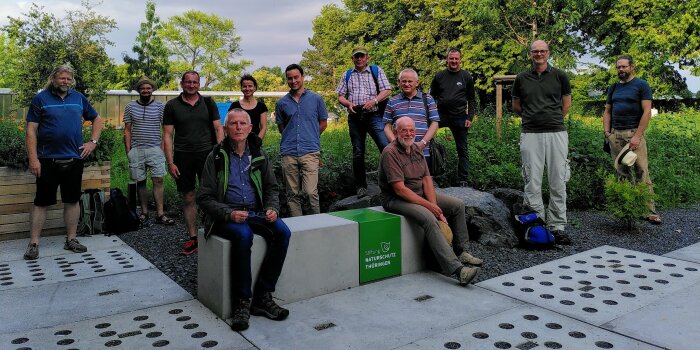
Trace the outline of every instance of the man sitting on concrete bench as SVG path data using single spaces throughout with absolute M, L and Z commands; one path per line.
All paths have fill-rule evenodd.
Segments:
M 444 275 L 456 278 L 461 285 L 467 285 L 477 274 L 480 268 L 464 266 L 463 264 L 482 265 L 482 260 L 471 256 L 466 250 L 469 239 L 466 224 L 464 203 L 456 198 L 436 192 L 421 147 L 415 141 L 416 128 L 414 121 L 409 117 L 398 118 L 393 126 L 394 140 L 382 151 L 379 168 L 379 184 L 381 191 L 381 203 L 385 210 L 402 215 L 418 223 L 424 230 L 428 243 L 436 258 Z M 461 253 L 458 257 L 441 232 L 438 221 L 447 222 L 453 231 L 456 248 Z
M 221 144 L 217 145 L 207 157 L 196 202 L 205 213 L 205 238 L 212 233 L 231 240 L 231 296 L 233 312 L 231 328 L 235 331 L 248 329 L 250 314 L 261 315 L 274 320 L 284 320 L 290 312 L 275 303 L 271 294 L 273 292 L 285 260 L 291 233 L 288 227 L 278 216 L 279 210 L 278 187 L 272 166 L 261 148 L 262 142 L 255 133 L 251 133 L 252 127 L 250 116 L 243 109 L 233 109 L 227 115 L 225 123 L 226 136 Z M 267 241 L 267 251 L 255 287 L 255 296 L 251 290 L 251 250 L 254 234 L 262 236 Z

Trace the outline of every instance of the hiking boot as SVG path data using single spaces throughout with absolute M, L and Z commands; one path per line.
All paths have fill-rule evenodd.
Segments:
M 564 245 L 570 245 L 571 241 L 569 237 L 565 234 L 563 230 L 552 230 L 551 233 L 553 236 L 555 240 L 555 244 Z
M 232 322 L 230 328 L 234 331 L 242 331 L 248 329 L 249 325 L 250 311 L 250 301 L 247 299 L 242 299 L 237 302 L 233 305 L 232 316 Z
M 357 198 L 359 199 L 364 197 L 368 195 L 368 191 L 366 187 L 359 187 L 357 190 Z
M 459 275 L 457 278 L 458 280 L 460 285 L 465 286 L 469 284 L 476 276 L 480 270 L 480 268 L 462 267 L 460 270 Z
M 264 316 L 272 320 L 283 320 L 287 318 L 290 312 L 286 309 L 281 307 L 275 303 L 270 292 L 267 292 L 262 295 L 253 298 L 253 302 L 250 310 L 251 314 L 258 316 Z
M 185 244 L 183 250 L 178 254 L 183 255 L 190 255 L 196 252 L 198 247 L 198 243 L 197 239 L 190 238 Z
M 465 251 L 463 252 L 462 252 L 458 258 L 461 263 L 464 264 L 468 264 L 478 266 L 482 265 L 483 261 L 484 260 L 474 257 Z
M 76 253 L 82 253 L 87 251 L 87 247 L 81 244 L 76 238 L 70 240 L 66 239 L 63 250 L 69 250 Z
M 39 254 L 38 244 L 34 243 L 29 243 L 29 244 L 24 254 L 24 259 L 27 260 L 34 260 L 38 258 Z

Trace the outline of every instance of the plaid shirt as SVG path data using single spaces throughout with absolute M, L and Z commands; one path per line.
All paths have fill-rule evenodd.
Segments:
M 349 81 L 346 84 L 346 72 L 343 72 L 339 83 L 336 92 L 339 96 L 345 96 L 354 105 L 363 104 L 367 101 L 375 98 L 378 94 L 369 64 L 364 70 L 359 71 L 355 68 L 352 69 Z M 377 66 L 378 74 L 378 82 L 380 91 L 392 89 L 385 74 L 385 73 L 381 68 Z M 377 107 L 375 106 L 371 111 L 376 111 Z

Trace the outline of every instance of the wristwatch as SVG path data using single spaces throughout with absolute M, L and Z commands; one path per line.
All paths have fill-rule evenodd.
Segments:
M 96 145 L 98 144 L 98 140 L 92 139 L 91 138 L 90 142 Z

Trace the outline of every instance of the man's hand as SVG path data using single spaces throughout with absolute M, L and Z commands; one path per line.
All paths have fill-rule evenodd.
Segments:
M 465 125 L 464 123 L 465 128 L 470 128 L 472 125 L 472 121 L 467 119 L 466 121 L 465 119 Z
M 448 223 L 445 216 L 443 215 L 441 215 L 438 219 L 438 220 L 443 222 L 447 224 Z
M 431 202 L 427 202 L 429 203 L 425 206 L 438 220 L 440 220 L 444 219 L 444 217 L 441 208 L 435 204 Z
M 171 176 L 176 179 L 180 179 L 179 178 L 180 173 L 178 167 L 173 163 L 169 164 L 168 165 L 168 171 Z
M 420 141 L 415 143 L 418 145 L 418 146 L 420 150 L 422 150 L 426 148 L 427 146 L 427 142 L 423 139 Z
M 277 212 L 271 209 L 269 209 L 266 211 L 266 215 L 265 217 L 266 221 L 271 223 L 276 221 L 278 217 L 277 214 Z
M 367 100 L 363 105 L 363 109 L 365 110 L 369 110 L 376 106 L 377 104 L 376 102 L 375 104 L 375 99 L 369 99 L 371 100 Z
M 630 142 L 630 146 L 629 149 L 633 151 L 635 151 L 639 146 L 641 142 L 641 137 L 637 135 L 635 135 L 631 138 Z
M 239 223 L 244 223 L 246 220 L 248 216 L 248 212 L 246 211 L 239 211 L 235 210 L 231 212 L 230 217 L 232 222 Z
M 356 114 L 356 113 L 353 108 L 353 106 L 354 105 L 350 104 L 346 107 L 348 111 L 351 114 Z
M 85 159 L 88 156 L 94 151 L 97 146 L 95 143 L 91 142 L 88 142 L 79 147 L 79 149 L 81 152 L 81 158 Z
M 37 159 L 30 159 L 29 162 L 29 169 L 32 174 L 37 177 L 40 177 L 41 173 L 41 164 L 39 160 Z

